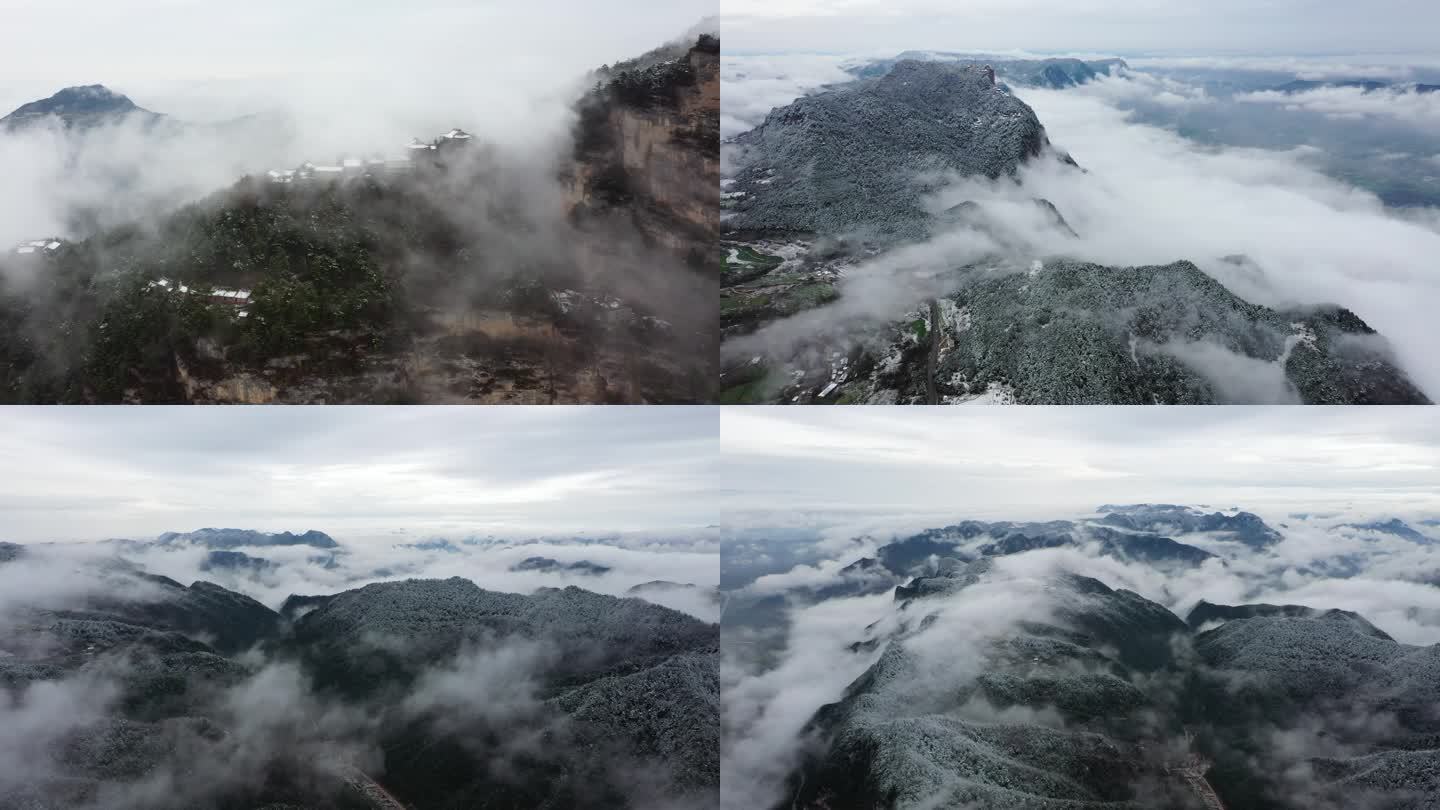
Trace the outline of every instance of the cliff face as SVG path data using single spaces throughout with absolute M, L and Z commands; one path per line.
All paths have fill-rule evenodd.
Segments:
M 718 231 L 719 193 L 719 40 L 704 35 L 685 52 L 653 64 L 602 76 L 609 78 L 582 100 L 577 135 L 576 161 L 570 181 L 571 200 L 578 215 L 626 215 L 649 241 L 669 248 L 699 264 L 708 256 Z
M 730 189 L 728 229 L 744 231 L 777 231 L 840 234 L 860 231 L 886 241 L 924 237 L 932 220 L 921 200 L 946 175 L 995 178 L 1014 174 L 1021 164 L 1050 153 L 1065 161 L 1069 157 L 1054 151 L 1034 111 L 996 81 L 993 69 L 979 65 L 902 61 L 881 79 L 862 81 L 800 99 L 772 111 L 760 126 L 735 138 L 741 166 Z

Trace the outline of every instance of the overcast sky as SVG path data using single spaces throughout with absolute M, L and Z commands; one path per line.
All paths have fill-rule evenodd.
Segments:
M 1343 0 L 1216 0 L 1200 4 L 1191 0 L 725 0 L 723 23 L 727 49 L 789 49 L 863 51 L 912 48 L 937 49 L 1162 50 L 1278 52 L 1435 51 L 1434 31 L 1440 30 L 1440 4 L 1430 0 L 1376 0 L 1360 3 Z
M 254 0 L 222 4 L 207 0 L 0 0 L 0 105 L 7 110 L 67 85 L 101 83 L 129 92 L 138 103 L 160 112 L 186 113 L 162 105 L 178 103 L 179 86 L 195 81 L 214 92 L 217 79 L 234 83 L 233 92 L 261 96 L 272 95 L 256 83 L 276 79 L 322 85 L 364 104 L 366 96 L 409 90 L 419 96 L 485 97 L 474 88 L 489 85 L 537 90 L 597 66 L 637 55 L 678 36 L 705 17 L 718 14 L 719 0 L 626 0 L 621 14 L 611 5 L 583 0 L 292 0 Z
M 727 511 L 905 512 L 910 510 L 980 517 L 1065 517 L 1106 503 L 1173 502 L 1261 510 L 1345 508 L 1406 514 L 1440 511 L 1440 423 L 1430 409 L 1290 408 L 1132 408 L 1112 406 L 1035 408 L 728 408 L 721 414 L 722 486 Z
M 422 536 L 438 533 L 645 530 L 713 525 L 718 522 L 712 486 L 716 459 L 716 411 L 707 407 L 396 408 L 8 408 L 0 445 L 0 540 L 27 541 L 142 537 L 209 526 L 301 531 L 314 528 L 350 540 L 401 530 Z

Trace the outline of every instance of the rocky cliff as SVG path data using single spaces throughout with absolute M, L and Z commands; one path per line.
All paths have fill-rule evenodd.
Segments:
M 647 237 L 692 259 L 697 265 L 710 261 L 718 227 L 719 199 L 719 39 L 704 34 L 691 46 L 659 54 L 660 59 L 625 70 L 602 72 L 600 85 L 581 102 L 581 117 L 577 127 L 576 163 L 569 179 L 572 202 L 583 215 L 618 214 L 630 219 Z
M 740 168 L 729 188 L 726 227 L 734 230 L 839 233 L 855 231 L 881 239 L 914 239 L 926 235 L 932 218 L 922 205 L 922 196 L 943 184 L 947 175 L 995 178 L 1013 174 L 1022 163 L 1053 152 L 1044 129 L 1032 109 L 995 81 L 994 70 L 984 66 L 905 60 L 881 77 L 806 97 L 771 112 L 760 126 L 735 138 Z

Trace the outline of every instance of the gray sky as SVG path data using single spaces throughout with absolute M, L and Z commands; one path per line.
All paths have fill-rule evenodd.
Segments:
M 318 528 L 344 540 L 402 530 L 421 537 L 434 533 L 646 530 L 712 525 L 718 522 L 712 487 L 716 458 L 716 410 L 708 407 L 601 408 L 546 406 L 486 408 L 395 407 L 269 408 L 9 408 L 0 445 L 0 540 L 28 541 L 144 537 L 207 526 L 299 531 Z
M 913 48 L 948 49 L 1016 49 L 1201 50 L 1271 52 L 1435 51 L 1434 30 L 1440 30 L 1440 5 L 1431 0 L 1374 0 L 1364 3 L 1335 0 L 1217 0 L 1201 4 L 1190 0 L 725 0 L 723 24 L 728 49 L 804 49 L 860 51 Z
M 1407 514 L 1440 510 L 1440 420 L 1424 408 L 1132 408 L 1111 406 L 1035 408 L 728 408 L 721 416 L 722 487 L 726 510 L 781 513 L 910 510 L 982 517 L 1062 517 L 1107 503 L 1174 502 L 1261 510 L 1346 508 Z
M 131 94 L 135 101 L 156 111 L 192 116 L 255 111 L 238 109 L 243 104 L 273 103 L 279 95 L 317 105 L 341 95 L 345 103 L 396 107 L 407 94 L 425 102 L 446 99 L 504 105 L 504 90 L 536 95 L 601 64 L 635 56 L 683 33 L 704 17 L 718 15 L 719 0 L 627 0 L 622 14 L 609 5 L 579 0 L 309 0 L 255 0 L 229 4 L 189 0 L 0 0 L 0 106 L 6 110 L 69 85 L 101 83 Z M 232 98 L 229 107 L 206 95 Z M 501 105 L 506 116 L 519 113 Z

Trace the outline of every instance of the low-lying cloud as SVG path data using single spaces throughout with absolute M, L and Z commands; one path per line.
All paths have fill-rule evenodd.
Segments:
M 1288 93 L 1277 91 L 1261 91 L 1238 95 L 1235 100 L 1245 103 L 1280 105 L 1289 110 L 1314 112 L 1333 117 L 1362 119 L 1372 117 L 1388 118 L 1417 127 L 1432 129 L 1440 125 L 1440 92 L 1421 93 L 1408 86 L 1367 90 L 1363 88 L 1334 86 L 1317 88 L 1297 93 Z

